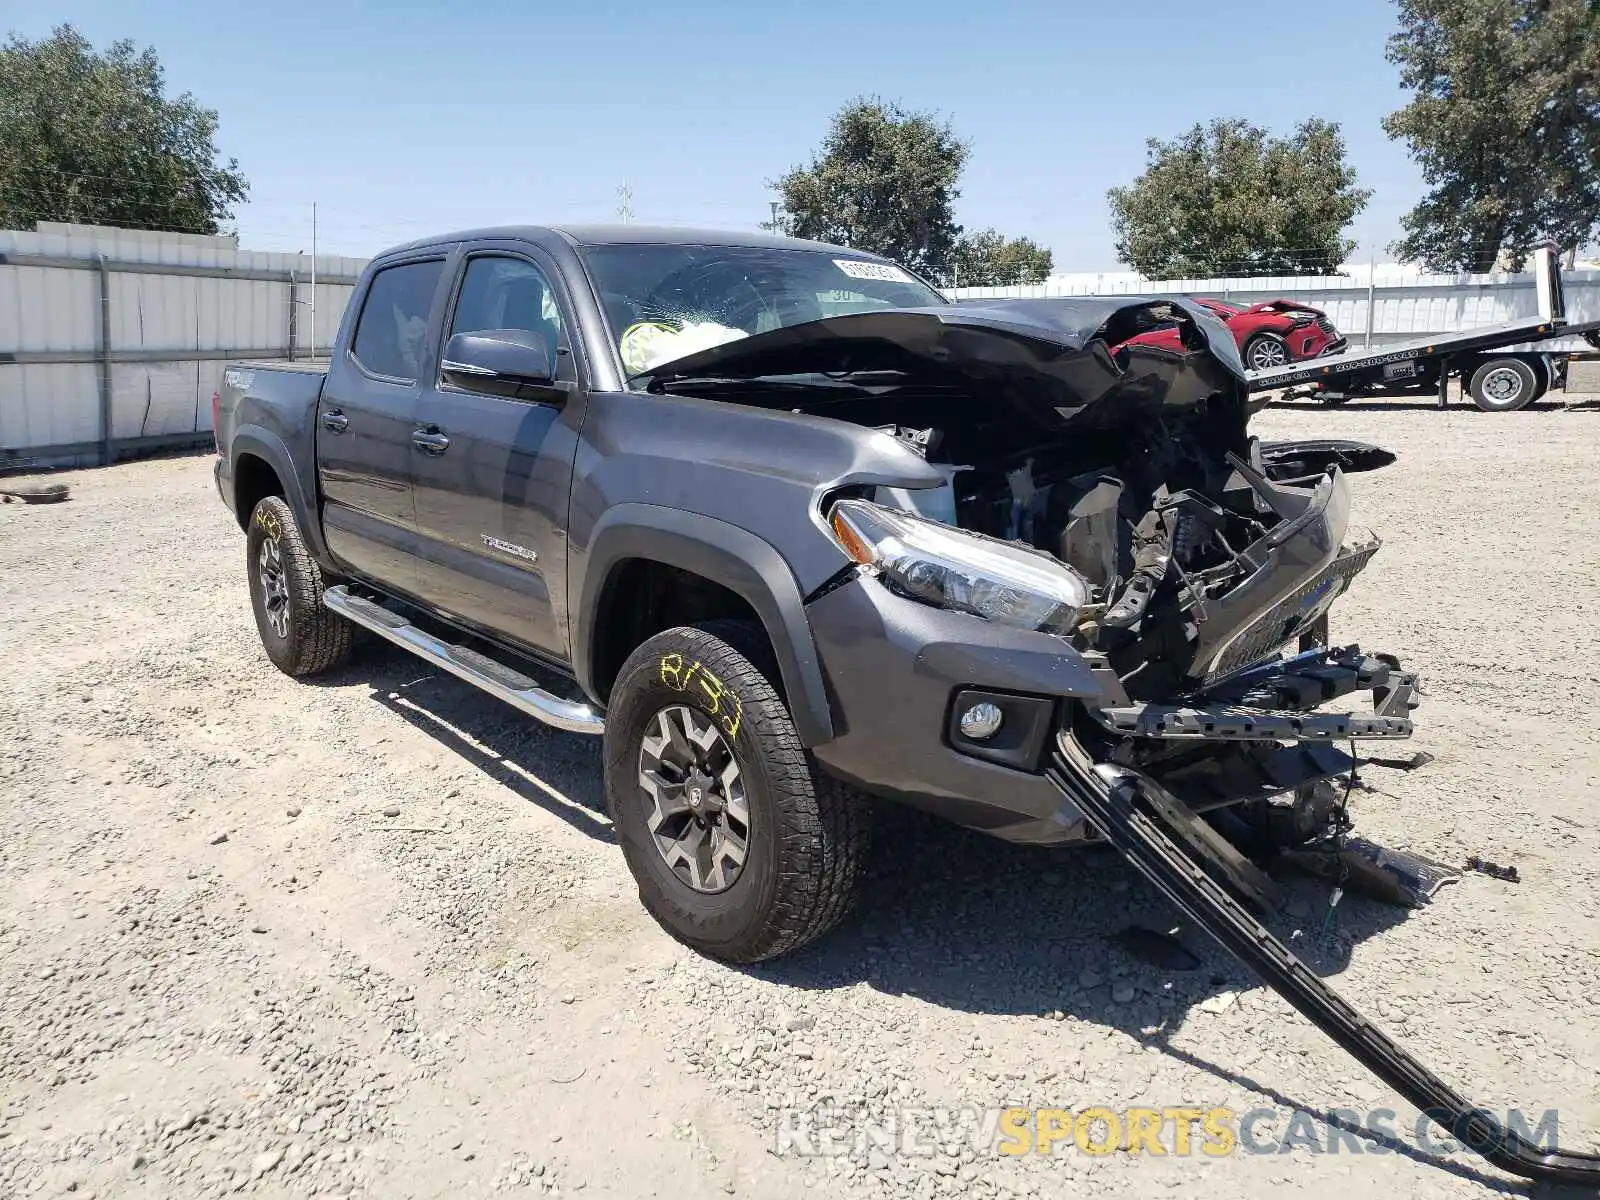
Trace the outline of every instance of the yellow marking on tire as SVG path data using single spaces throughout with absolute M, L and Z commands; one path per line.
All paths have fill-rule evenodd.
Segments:
M 661 657 L 659 664 L 661 682 L 679 691 L 683 690 L 683 686 L 679 681 L 683 667 L 683 659 L 681 654 L 671 653 Z
M 742 723 L 742 702 L 736 693 L 728 689 L 724 683 L 698 660 L 685 667 L 683 656 L 677 652 L 661 656 L 658 664 L 660 681 L 679 693 L 688 691 L 697 678 L 705 698 L 707 715 L 719 721 L 730 737 L 736 736 Z

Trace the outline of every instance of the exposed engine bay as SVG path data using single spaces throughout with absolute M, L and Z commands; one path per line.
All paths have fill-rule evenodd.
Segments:
M 1071 567 L 1090 589 L 1070 637 L 1080 651 L 1103 654 L 1133 700 L 1195 695 L 1208 683 L 1260 661 L 1312 628 L 1376 550 L 1376 539 L 1347 531 L 1348 493 L 1340 469 L 1369 469 L 1393 460 L 1384 450 L 1344 442 L 1264 444 L 1251 437 L 1243 369 L 1228 331 L 1204 310 L 1174 302 L 1078 300 L 1015 302 L 938 310 L 867 313 L 778 330 L 683 358 L 654 379 L 653 386 L 841 419 L 881 430 L 918 454 L 945 477 L 941 488 L 876 488 L 867 499 L 1009 543 L 1032 547 Z M 1161 325 L 1178 326 L 1183 351 L 1127 341 Z
M 908 499 L 924 514 L 951 513 L 959 527 L 1050 553 L 1072 568 L 1092 587 L 1092 601 L 1074 638 L 1081 649 L 1105 653 L 1132 698 L 1151 699 L 1193 691 L 1198 683 L 1246 666 L 1286 644 L 1316 623 L 1376 548 L 1376 540 L 1362 537 L 1338 561 L 1341 566 L 1267 626 L 1256 628 L 1255 616 L 1324 565 L 1321 552 L 1292 554 L 1278 568 L 1279 578 L 1234 599 L 1235 592 L 1284 556 L 1271 535 L 1314 511 L 1343 532 L 1345 497 L 1336 477 L 1323 473 L 1277 482 L 1280 465 L 1265 458 L 1259 441 L 1239 437 L 1239 424 L 1217 404 L 1203 399 L 1191 409 L 1142 426 L 1104 431 L 1097 437 L 1066 437 L 969 464 L 940 454 L 954 442 L 939 428 L 885 430 L 949 468 L 948 496 L 880 495 L 878 500 Z

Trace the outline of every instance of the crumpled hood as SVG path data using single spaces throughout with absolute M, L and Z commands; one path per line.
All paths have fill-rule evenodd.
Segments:
M 1243 403 L 1246 376 L 1233 338 L 1225 326 L 1201 306 L 1177 298 L 1119 297 L 976 301 L 919 309 L 889 309 L 825 318 L 735 340 L 658 365 L 637 378 L 652 381 L 894 371 L 919 382 L 968 385 L 984 395 L 1023 403 L 1035 418 L 1048 417 L 1053 424 L 1100 417 L 1117 424 L 1138 412 L 1190 406 L 1219 392 Z M 1179 322 L 1184 351 L 1121 343 L 1168 320 Z

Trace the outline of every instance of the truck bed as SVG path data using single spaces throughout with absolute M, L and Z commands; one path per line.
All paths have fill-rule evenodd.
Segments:
M 269 360 L 242 360 L 227 363 L 229 369 L 241 369 L 326 374 L 329 367 L 329 360 L 325 358 L 314 358 L 301 361 Z
M 218 390 L 214 415 L 217 445 L 230 451 L 219 457 L 217 483 L 223 498 L 242 523 L 250 514 L 238 511 L 233 458 L 249 452 L 272 466 L 279 476 L 291 475 L 305 497 L 315 497 L 315 425 L 317 409 L 328 367 L 326 361 L 309 360 L 305 362 L 230 362 L 225 366 Z M 240 422 L 241 409 L 249 412 L 248 422 Z

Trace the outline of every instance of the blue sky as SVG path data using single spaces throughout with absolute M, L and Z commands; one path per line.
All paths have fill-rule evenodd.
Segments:
M 635 220 L 751 227 L 767 217 L 773 178 L 809 158 L 838 106 L 863 93 L 945 113 L 974 147 L 956 208 L 963 225 L 1030 236 L 1052 248 L 1058 270 L 1117 270 L 1103 196 L 1142 170 L 1146 137 L 1171 137 L 1197 120 L 1239 115 L 1282 133 L 1310 115 L 1341 122 L 1355 167 L 1375 196 L 1352 230 L 1364 258 L 1398 236 L 1398 218 L 1420 195 L 1420 179 L 1401 146 L 1385 139 L 1379 121 L 1405 99 L 1382 48 L 1396 18 L 1393 2 L 1346 0 L 1338 5 L 1146 1 L 1135 5 L 1034 0 L 857 0 L 778 5 L 757 0 L 633 3 L 490 0 L 456 5 L 287 0 L 264 4 L 67 0 L 49 4 L 0 0 L 0 30 L 36 37 L 65 19 L 100 45 L 120 36 L 157 47 L 173 91 L 189 90 L 220 113 L 219 145 L 250 177 L 253 200 L 238 213 L 243 245 L 259 249 L 310 249 L 310 202 L 317 201 L 322 252 L 364 254 L 420 234 L 481 224 L 615 218 L 625 182 Z

